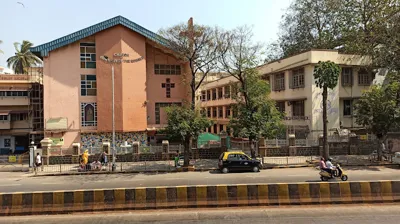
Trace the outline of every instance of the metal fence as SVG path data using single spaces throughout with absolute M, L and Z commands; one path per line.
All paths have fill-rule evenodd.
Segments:
M 0 171 L 28 171 L 29 169 L 29 154 L 27 153 L 23 153 L 25 154 L 13 155 L 0 155 Z
M 107 163 L 102 163 L 95 157 L 89 157 L 89 160 L 87 164 L 81 163 L 80 157 L 76 156 L 58 156 L 49 158 L 49 162 L 47 165 L 47 158 L 43 156 L 43 165 L 34 169 L 35 174 L 62 173 L 69 173 L 92 172 L 105 172 L 112 171 L 112 156 L 109 156 Z M 116 156 L 116 171 L 137 172 L 152 171 L 167 172 L 175 170 L 175 163 L 174 159 L 170 158 L 160 158 L 155 161 L 152 157 L 154 154 L 149 152 L 147 158 L 145 153 L 145 155 L 140 157 L 140 159 L 132 163 L 132 158 L 128 159 L 127 155 L 120 155 Z

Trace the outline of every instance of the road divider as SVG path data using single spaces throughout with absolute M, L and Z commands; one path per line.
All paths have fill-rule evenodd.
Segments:
M 17 193 L 8 193 L 0 194 L 0 216 L 13 215 L 48 214 L 95 211 L 118 210 L 191 208 L 216 207 L 257 206 L 303 205 L 318 204 L 386 203 L 400 202 L 400 181 L 377 181 L 373 182 L 337 182 L 299 183 L 232 185 L 195 186 L 158 187 L 146 188 L 82 190 L 47 192 Z

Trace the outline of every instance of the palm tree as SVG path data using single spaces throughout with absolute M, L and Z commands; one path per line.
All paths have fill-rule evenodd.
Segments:
M 3 54 L 3 51 L 1 49 L 0 52 L 1 53 Z M 0 39 L 0 44 L 2 44 L 2 41 Z
M 41 59 L 39 58 L 35 55 L 29 50 L 33 45 L 34 44 L 26 40 L 23 40 L 22 44 L 15 42 L 14 45 L 16 51 L 15 56 L 13 56 L 7 59 L 7 63 L 8 67 L 13 69 L 16 74 L 27 74 L 28 72 L 28 68 L 29 68 L 38 64 L 42 63 Z

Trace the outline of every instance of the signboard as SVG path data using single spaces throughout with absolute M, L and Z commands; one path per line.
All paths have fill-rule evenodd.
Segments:
M 16 156 L 9 156 L 8 158 L 8 162 L 11 163 L 16 163 L 17 159 L 16 161 Z
M 114 63 L 133 63 L 138 62 L 144 59 L 142 56 L 138 58 L 134 59 L 122 59 L 123 58 L 129 58 L 129 54 L 127 53 L 114 53 L 113 56 L 116 57 L 122 58 L 120 59 L 112 59 L 108 60 L 109 62 Z
M 362 140 L 367 140 L 368 139 L 367 135 L 359 135 L 359 139 Z
M 54 146 L 63 146 L 64 144 L 64 139 L 62 138 L 49 138 L 53 141 L 52 144 Z

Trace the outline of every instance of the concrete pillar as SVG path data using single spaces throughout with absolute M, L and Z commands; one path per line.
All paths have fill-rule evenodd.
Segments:
M 140 143 L 137 141 L 136 141 L 132 143 L 133 153 L 134 154 L 138 154 L 139 152 L 139 147 Z
M 110 142 L 104 142 L 102 143 L 103 151 L 104 152 L 106 152 L 106 154 L 110 155 Z
M 162 149 L 163 153 L 169 153 L 169 141 L 167 140 L 163 140 L 162 143 Z
M 51 151 L 50 151 L 53 141 L 49 138 L 44 138 L 44 139 L 40 141 L 42 148 L 42 152 L 43 164 L 45 165 L 49 165 L 49 159 L 51 155 Z M 46 164 L 44 164 L 44 161 L 46 161 Z
M 289 146 L 295 146 L 295 134 L 289 134 L 288 138 L 289 140 Z

